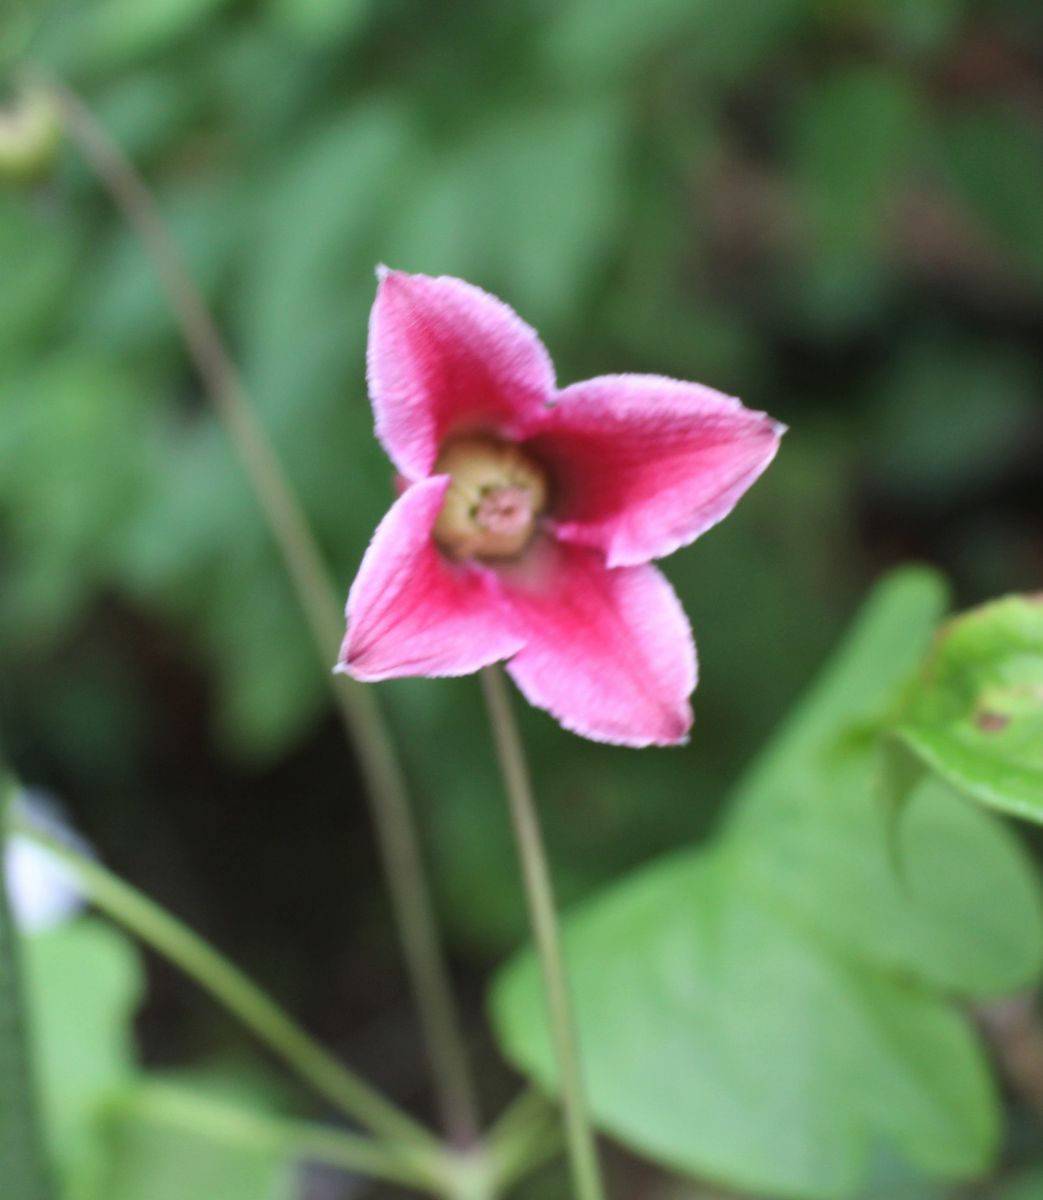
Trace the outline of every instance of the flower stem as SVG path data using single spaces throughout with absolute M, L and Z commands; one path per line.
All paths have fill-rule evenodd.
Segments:
M 540 832 L 539 821 L 521 740 L 501 668 L 489 667 L 481 672 L 484 692 L 504 780 L 526 891 L 529 913 L 541 967 L 562 1096 L 566 1137 L 574 1186 L 578 1200 L 605 1200 L 592 1128 L 587 1111 L 578 1042 L 549 870 Z
M 129 225 L 136 231 L 158 274 L 189 353 L 215 409 L 229 433 L 281 553 L 324 665 L 333 665 L 343 631 L 341 609 L 315 539 L 204 300 L 164 222 L 157 202 L 134 167 L 75 93 L 56 81 L 43 81 L 55 103 L 65 130 L 89 163 Z M 404 779 L 375 699 L 369 690 L 344 676 L 329 674 L 334 700 L 364 776 L 382 858 L 436 1088 L 441 1118 L 452 1139 L 463 1145 L 475 1140 L 478 1125 L 477 1108 L 460 1019 L 453 995 Z
M 338 1062 L 232 963 L 171 914 L 98 863 L 38 830 L 29 818 L 11 818 L 8 831 L 24 836 L 62 860 L 72 871 L 84 893 L 95 906 L 178 967 L 252 1031 L 254 1035 L 334 1105 L 373 1132 L 393 1140 L 411 1141 L 438 1151 L 440 1145 L 431 1134 L 345 1066 Z

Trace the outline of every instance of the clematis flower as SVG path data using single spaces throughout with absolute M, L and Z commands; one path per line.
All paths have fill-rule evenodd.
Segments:
M 606 375 L 558 390 L 549 356 L 534 330 L 500 300 L 459 279 L 406 274 L 382 268 L 369 328 L 368 379 L 378 436 L 402 479 L 402 491 L 375 533 L 347 599 L 347 630 L 336 669 L 367 682 L 402 676 L 462 676 L 501 660 L 526 698 L 576 733 L 601 741 L 637 746 L 683 742 L 691 725 L 697 661 L 691 628 L 673 589 L 651 561 L 686 545 L 725 516 L 773 458 L 784 427 L 710 387 L 649 375 Z

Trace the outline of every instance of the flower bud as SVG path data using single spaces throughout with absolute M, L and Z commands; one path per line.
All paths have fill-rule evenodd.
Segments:
M 56 105 L 48 93 L 38 88 L 28 88 L 12 101 L 0 107 L 0 179 L 21 183 L 33 182 L 47 173 L 53 163 L 61 141 L 61 125 Z
M 465 437 L 447 443 L 435 465 L 435 474 L 449 474 L 452 481 L 434 529 L 434 536 L 443 549 L 454 558 L 505 559 L 517 556 L 529 542 L 547 502 L 547 483 L 545 471 L 516 445 L 485 437 Z

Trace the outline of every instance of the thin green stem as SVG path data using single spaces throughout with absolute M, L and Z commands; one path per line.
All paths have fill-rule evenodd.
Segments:
M 328 1100 L 371 1131 L 389 1139 L 411 1141 L 438 1150 L 438 1142 L 425 1129 L 333 1057 L 242 972 L 194 932 L 154 902 L 96 862 L 36 829 L 30 819 L 15 817 L 9 829 L 23 835 L 61 859 L 73 871 L 86 896 L 98 908 L 184 972 L 245 1025 L 255 1036 Z
M 501 668 L 491 667 L 482 671 L 483 688 L 505 785 L 525 886 L 531 924 L 541 967 L 553 1043 L 558 1067 L 565 1121 L 565 1130 L 574 1187 L 578 1200 L 605 1200 L 593 1131 L 588 1117 L 578 1042 L 548 864 L 542 842 L 537 811 L 520 735 Z
M 207 1140 L 259 1154 L 312 1162 L 444 1195 L 446 1168 L 440 1157 L 413 1144 L 375 1141 L 312 1123 L 262 1114 L 173 1085 L 150 1083 L 120 1096 L 108 1109 L 111 1114 L 125 1111 L 139 1121 L 175 1128 Z
M 315 539 L 204 300 L 164 222 L 157 202 L 134 167 L 75 93 L 55 81 L 43 81 L 59 112 L 66 132 L 90 164 L 130 227 L 136 231 L 155 267 L 191 357 L 213 405 L 230 436 L 268 522 L 302 606 L 324 666 L 334 663 L 343 631 L 342 610 Z M 328 675 L 340 716 L 355 750 L 371 801 L 374 824 L 435 1083 L 442 1120 L 452 1139 L 462 1145 L 473 1141 L 478 1131 L 477 1106 L 459 1014 L 455 1003 L 405 783 L 373 692 L 343 676 Z

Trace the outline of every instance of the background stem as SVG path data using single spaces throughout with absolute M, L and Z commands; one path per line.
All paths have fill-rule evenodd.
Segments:
M 162 218 L 157 202 L 131 163 L 75 94 L 54 80 L 42 81 L 57 106 L 65 131 L 91 165 L 128 224 L 136 231 L 157 271 L 191 357 L 213 405 L 229 433 L 284 560 L 325 668 L 333 666 L 343 633 L 342 609 L 313 535 L 204 300 Z M 411 984 L 415 996 L 444 1126 L 453 1140 L 466 1145 L 477 1137 L 477 1109 L 460 1020 L 455 1004 L 404 780 L 373 693 L 346 677 L 328 673 L 334 699 L 363 773 Z
M 525 886 L 529 913 L 541 967 L 564 1110 L 566 1137 L 574 1186 L 578 1200 L 605 1200 L 594 1138 L 587 1112 L 579 1050 L 550 876 L 523 747 L 501 668 L 491 667 L 481 671 L 483 688 L 504 780 Z

